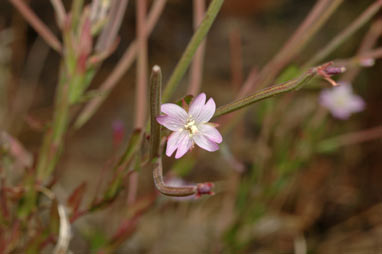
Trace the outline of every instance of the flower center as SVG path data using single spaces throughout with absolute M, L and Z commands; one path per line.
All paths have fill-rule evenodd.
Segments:
M 347 97 L 342 95 L 343 96 L 337 96 L 335 99 L 336 106 L 340 108 L 344 108 L 346 107 L 348 103 L 348 99 Z
M 189 131 L 189 136 L 191 137 L 195 134 L 197 133 L 198 129 L 196 125 L 194 120 L 191 118 L 192 119 L 188 119 L 184 127 L 185 130 Z

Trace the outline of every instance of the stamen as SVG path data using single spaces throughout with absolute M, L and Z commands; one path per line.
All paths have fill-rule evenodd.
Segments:
M 190 117 L 187 121 L 187 122 L 184 127 L 184 129 L 189 131 L 189 136 L 192 137 L 198 130 L 197 126 L 195 125 L 195 121 L 191 118 Z

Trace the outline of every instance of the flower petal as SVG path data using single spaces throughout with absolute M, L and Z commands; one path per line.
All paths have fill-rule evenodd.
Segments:
M 177 159 L 181 158 L 191 147 L 193 143 L 193 141 L 188 134 L 186 135 L 185 135 L 179 144 L 178 147 L 175 157 Z
M 214 127 L 209 124 L 200 124 L 198 127 L 199 132 L 200 130 L 200 134 L 205 136 L 210 140 L 216 143 L 221 143 L 223 139 L 219 131 Z
M 330 108 L 333 103 L 332 102 L 333 100 L 329 89 L 324 89 L 321 93 L 319 99 L 320 104 L 325 107 L 328 108 Z
M 177 131 L 183 127 L 184 125 L 184 124 L 180 119 L 176 118 L 166 115 L 160 115 L 162 116 L 157 116 L 156 119 L 158 123 L 164 126 L 168 129 L 172 131 Z
M 206 94 L 204 93 L 202 93 L 193 99 L 190 105 L 189 111 L 189 115 L 190 115 L 195 119 L 199 116 L 205 104 L 206 98 Z
M 365 107 L 365 103 L 361 96 L 357 96 L 359 95 L 354 95 L 350 102 L 349 103 L 349 109 L 353 112 L 358 112 L 363 111 Z
M 167 115 L 172 118 L 174 118 L 178 121 L 183 123 L 184 124 L 186 123 L 188 116 L 187 112 L 181 107 L 175 104 L 171 103 L 166 103 L 161 105 L 161 111 Z
M 329 112 L 333 115 L 332 116 L 338 119 L 344 120 L 349 118 L 351 113 L 346 109 L 342 108 L 333 108 L 329 110 L 331 111 Z
M 198 146 L 206 150 L 211 152 L 215 151 L 219 149 L 219 146 L 214 142 L 209 139 L 205 136 L 201 134 L 198 134 L 193 136 L 193 139 Z
M 172 157 L 171 156 L 176 149 L 177 149 L 179 145 L 182 141 L 185 136 L 188 136 L 188 132 L 186 131 L 175 131 L 177 132 L 173 132 L 169 137 L 167 143 L 166 154 L 168 157 Z
M 216 109 L 216 105 L 213 99 L 211 97 L 207 102 L 202 109 L 202 110 L 198 116 L 199 117 L 194 118 L 196 123 L 203 123 L 207 122 L 211 119 L 214 114 Z

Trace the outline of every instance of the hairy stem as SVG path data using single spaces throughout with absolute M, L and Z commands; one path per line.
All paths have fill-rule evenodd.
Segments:
M 332 75 L 332 69 L 339 73 L 344 69 L 336 67 L 330 67 L 331 63 L 327 63 L 320 66 L 313 68 L 302 75 L 298 78 L 281 84 L 272 86 L 261 90 L 251 95 L 228 104 L 220 107 L 216 110 L 214 117 L 217 117 L 240 109 L 255 103 L 273 96 L 285 93 L 291 91 L 300 89 L 311 81 L 316 75 L 320 75 L 329 81 L 328 76 Z
M 151 131 L 150 140 L 150 158 L 149 156 L 150 161 L 156 157 L 160 156 L 160 126 L 156 120 L 156 116 L 160 115 L 161 94 L 162 80 L 162 74 L 161 70 L 159 66 L 155 65 L 152 70 L 151 78 L 150 101 L 150 113 L 151 111 L 150 118 Z

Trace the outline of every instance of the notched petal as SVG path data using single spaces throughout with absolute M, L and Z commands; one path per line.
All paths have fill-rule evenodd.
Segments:
M 203 107 L 200 113 L 196 118 L 196 122 L 200 123 L 207 122 L 211 119 L 214 114 L 216 109 L 216 105 L 213 99 L 211 97 Z
M 202 93 L 193 99 L 190 105 L 189 111 L 189 115 L 190 115 L 195 119 L 199 116 L 205 104 L 206 98 L 206 94 L 204 93 Z
M 172 157 L 171 156 L 178 147 L 180 143 L 181 142 L 183 137 L 186 133 L 183 131 L 175 131 L 177 132 L 173 132 L 169 137 L 167 143 L 166 154 L 168 157 Z
M 171 117 L 167 115 L 162 115 L 156 117 L 157 122 L 162 125 L 168 129 L 172 131 L 177 131 L 183 127 L 183 123 L 176 118 Z
M 186 111 L 181 107 L 175 104 L 171 103 L 166 103 L 161 105 L 161 112 L 162 112 L 171 117 L 176 119 L 176 120 L 180 122 L 185 123 L 188 117 L 188 115 Z
M 200 147 L 208 151 L 213 152 L 218 150 L 219 148 L 218 144 L 207 138 L 206 136 L 202 135 L 198 134 L 200 135 L 194 135 L 193 138 L 194 142 Z
M 199 130 L 202 136 L 203 135 L 207 137 L 207 138 L 216 143 L 221 143 L 223 139 L 219 131 L 214 127 L 213 128 L 213 123 L 208 123 L 206 124 L 200 124 L 198 127 Z

